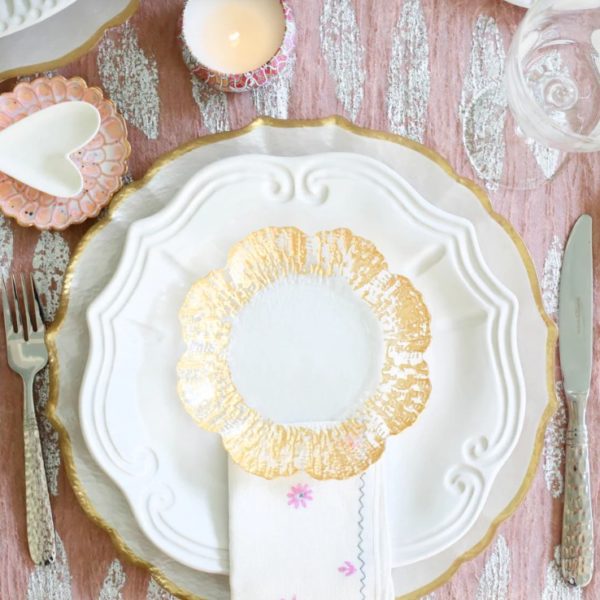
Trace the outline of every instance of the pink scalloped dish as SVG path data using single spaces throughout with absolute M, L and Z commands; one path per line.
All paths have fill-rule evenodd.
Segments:
M 82 174 L 85 188 L 78 196 L 67 198 L 55 197 L 34 189 L 0 172 L 0 208 L 5 215 L 13 218 L 22 226 L 59 230 L 97 216 L 121 187 L 131 149 L 127 136 L 127 128 L 124 120 L 112 102 L 105 98 L 101 90 L 95 87 L 88 87 L 85 81 L 78 77 L 67 79 L 61 76 L 49 78 L 40 78 L 30 82 L 19 83 L 12 92 L 0 95 L 0 130 L 5 128 L 33 113 L 57 103 L 73 101 L 82 101 L 90 103 L 98 109 L 101 119 L 100 129 L 94 138 L 85 146 L 70 157 Z

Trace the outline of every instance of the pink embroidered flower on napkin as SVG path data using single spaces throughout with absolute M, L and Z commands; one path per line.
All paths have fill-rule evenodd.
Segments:
M 304 484 L 298 484 L 293 486 L 287 496 L 289 498 L 288 505 L 293 506 L 296 510 L 301 506 L 306 509 L 307 505 L 307 502 L 313 500 L 312 491 L 308 485 Z
M 350 576 L 354 574 L 357 570 L 354 564 L 349 561 L 344 561 L 344 564 L 338 568 L 338 571 L 346 576 Z

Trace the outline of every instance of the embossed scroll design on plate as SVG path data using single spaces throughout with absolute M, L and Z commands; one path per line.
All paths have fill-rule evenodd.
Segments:
M 354 235 L 347 229 L 320 232 L 311 237 L 293 227 L 262 229 L 251 234 L 231 249 L 225 268 L 210 273 L 192 286 L 179 313 L 187 349 L 178 366 L 178 391 L 186 409 L 204 429 L 220 433 L 223 443 L 233 460 L 249 472 L 269 479 L 305 470 L 316 479 L 344 479 L 361 473 L 381 456 L 388 436 L 396 434 L 412 424 L 424 408 L 431 389 L 428 367 L 423 355 L 430 343 L 430 316 L 422 296 L 406 277 L 390 273 L 384 258 L 370 241 Z M 383 363 L 375 390 L 344 420 L 316 426 L 277 423 L 248 405 L 235 385 L 228 360 L 233 318 L 260 292 L 290 277 L 304 277 L 322 282 L 327 279 L 342 279 L 366 303 L 380 323 L 383 336 Z

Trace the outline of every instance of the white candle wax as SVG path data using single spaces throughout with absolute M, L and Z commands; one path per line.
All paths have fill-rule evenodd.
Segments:
M 254 70 L 264 65 L 275 55 L 283 40 L 285 32 L 285 17 L 279 0 L 188 0 L 184 14 L 183 33 L 187 46 L 198 61 L 209 69 L 223 73 L 236 74 Z

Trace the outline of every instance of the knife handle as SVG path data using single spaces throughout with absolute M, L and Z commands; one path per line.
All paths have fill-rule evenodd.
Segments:
M 561 558 L 561 566 L 564 579 L 569 585 L 585 587 L 592 578 L 594 563 L 594 537 L 592 511 L 587 429 L 585 421 L 585 408 L 587 397 L 568 395 L 567 402 L 569 413 L 569 422 L 566 437 L 565 483 Z

